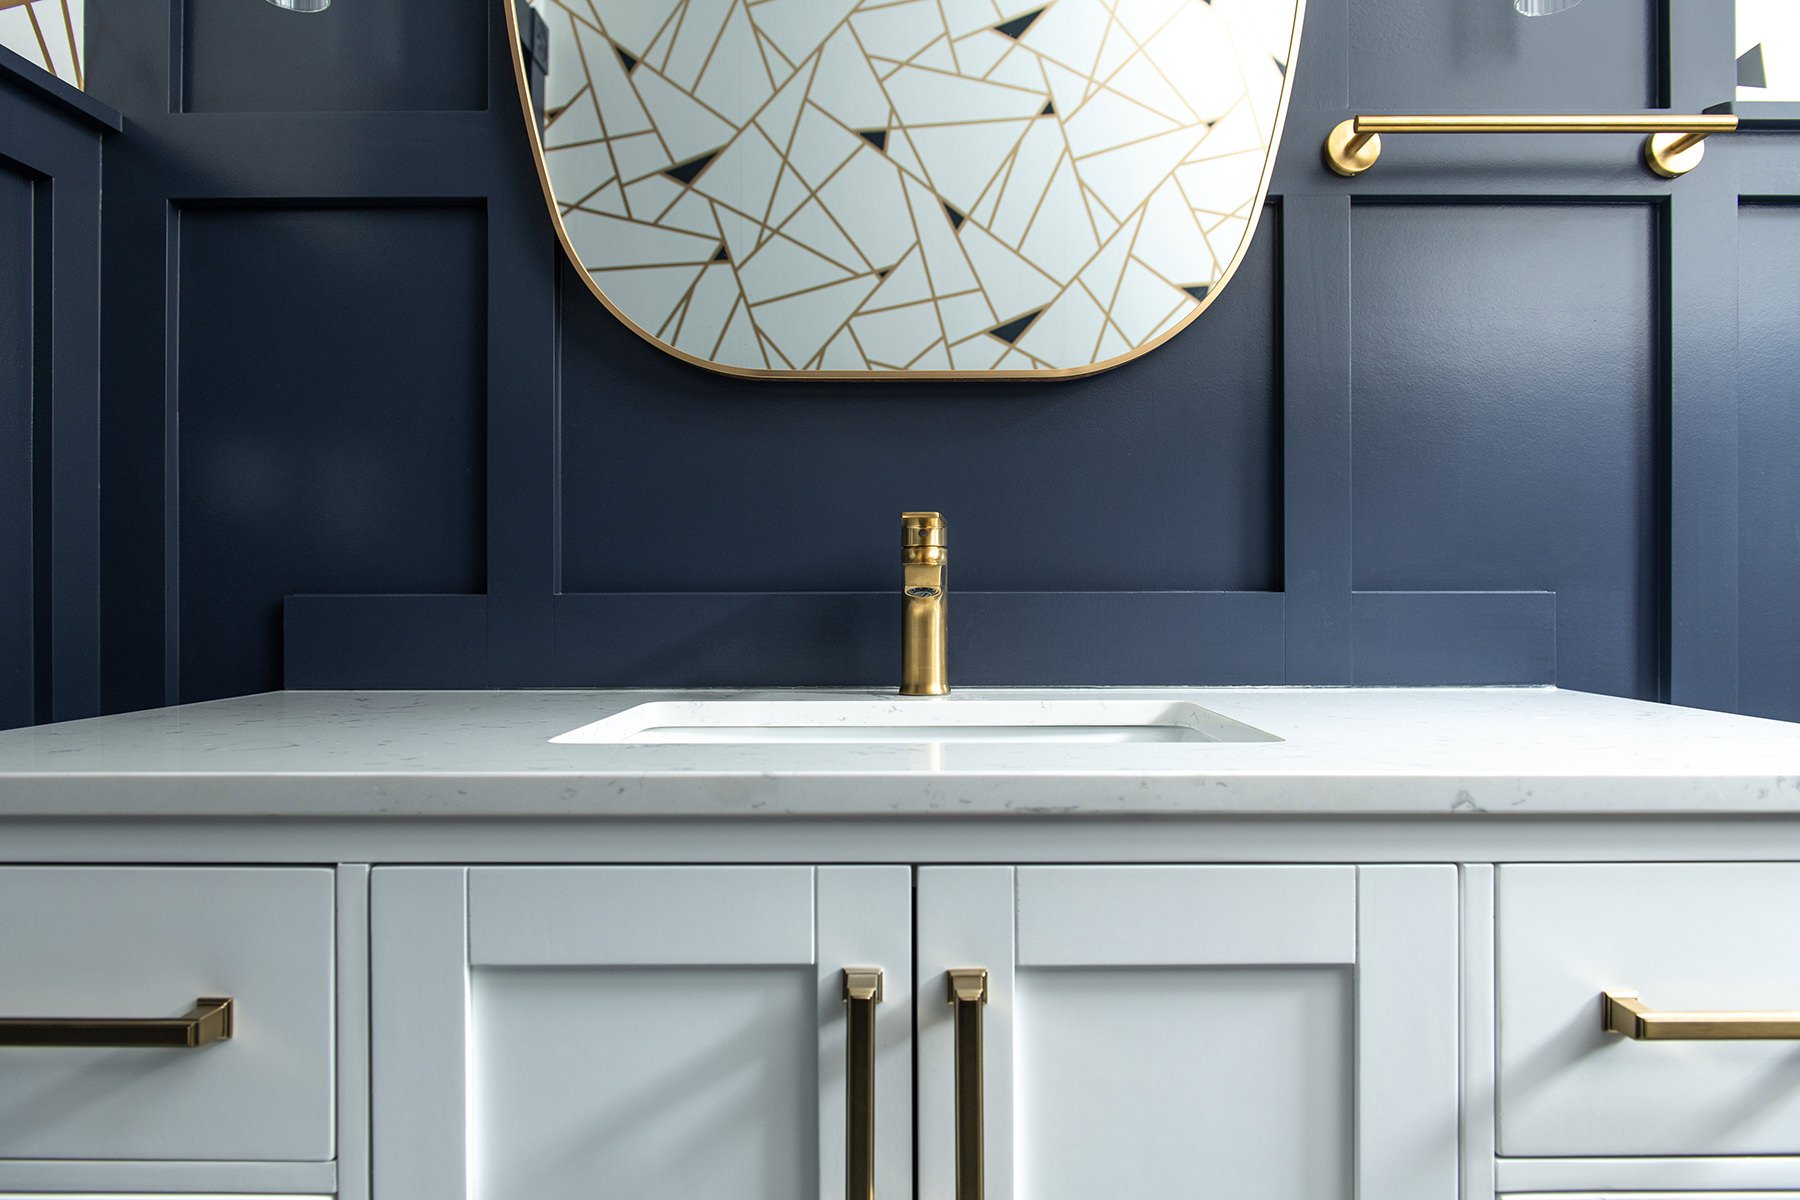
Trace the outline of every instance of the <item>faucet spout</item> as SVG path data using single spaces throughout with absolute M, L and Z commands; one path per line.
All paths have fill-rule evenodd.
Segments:
M 902 514 L 902 664 L 900 694 L 930 696 L 949 694 L 946 657 L 946 566 L 945 523 L 938 512 L 911 512 Z

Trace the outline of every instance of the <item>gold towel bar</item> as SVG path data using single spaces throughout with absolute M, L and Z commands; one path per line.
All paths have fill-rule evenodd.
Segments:
M 1340 175 L 1353 178 L 1370 168 L 1381 155 L 1381 133 L 1643 133 L 1648 135 L 1644 144 L 1645 162 L 1654 173 L 1671 179 L 1689 171 L 1702 160 L 1707 135 L 1736 131 L 1739 119 L 1734 115 L 1653 113 L 1617 115 L 1360 115 L 1338 123 L 1329 134 L 1323 150 L 1328 167 Z

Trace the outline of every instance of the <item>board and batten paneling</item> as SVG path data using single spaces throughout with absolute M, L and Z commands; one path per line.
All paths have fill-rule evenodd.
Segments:
M 100 644 L 98 624 L 98 538 L 99 232 L 101 139 L 119 126 L 119 116 L 5 48 L 0 48 L 0 727 L 96 715 L 100 706 Z
M 35 592 L 40 579 L 36 497 L 38 441 L 33 436 L 37 424 L 33 369 L 35 346 L 33 244 L 37 222 L 34 182 L 17 171 L 0 170 L 0 342 L 8 351 L 0 356 L 0 728 L 31 724 L 38 715 L 38 599 Z
M 1666 182 L 1641 169 L 1633 137 L 1394 138 L 1377 170 L 1343 181 L 1319 163 L 1323 133 L 1356 110 L 1696 110 L 1732 95 L 1732 37 L 1713 0 L 1599 0 L 1553 18 L 1525 20 L 1504 4 L 1313 0 L 1270 207 L 1243 271 L 1207 317 L 1159 351 L 1103 377 L 1065 385 L 741 385 L 664 359 L 593 305 L 558 257 L 521 126 L 500 8 L 470 0 L 442 19 L 406 21 L 404 38 L 350 37 L 414 6 L 300 16 L 212 0 L 93 0 L 92 87 L 128 114 L 138 135 L 107 161 L 107 706 L 130 708 L 270 685 L 308 686 L 891 683 L 893 519 L 901 509 L 940 508 L 954 529 L 957 683 L 1554 683 L 1731 709 L 1743 704 L 1791 714 L 1800 690 L 1776 602 L 1790 593 L 1778 515 L 1788 502 L 1768 418 L 1747 411 L 1740 491 L 1735 299 L 1748 295 L 1746 356 L 1779 347 L 1784 309 L 1738 281 L 1738 177 L 1792 134 L 1715 140 L 1693 175 Z M 188 454 L 229 456 L 227 432 L 279 446 L 285 470 L 319 449 L 276 404 L 234 409 L 237 380 L 197 363 L 207 336 L 187 321 L 193 280 L 217 269 L 171 231 L 195 207 L 329 206 L 371 240 L 446 201 L 483 214 L 485 246 L 460 266 L 486 291 L 470 348 L 447 341 L 431 264 L 410 263 L 389 304 L 390 346 L 332 342 L 333 371 L 377 382 L 359 420 L 465 419 L 464 392 L 443 406 L 394 380 L 393 355 L 448 356 L 477 376 L 485 487 L 405 510 L 414 534 L 453 558 L 455 570 L 396 572 L 389 538 L 348 539 L 326 554 L 278 526 L 212 608 L 196 608 L 191 563 L 218 579 L 247 532 L 186 486 Z M 258 389 L 303 396 L 319 377 L 315 363 L 270 354 Z M 238 631 L 240 658 L 196 669 L 215 617 Z M 1783 201 L 1793 172 L 1770 162 L 1746 194 Z M 1747 244 L 1776 232 L 1786 213 L 1754 211 L 1740 223 Z M 254 75 L 279 33 L 293 60 Z M 417 478 L 429 451 L 407 450 L 391 469 Z M 180 297 L 183 345 L 160 333 Z M 330 254 L 300 274 L 346 278 Z M 377 530 L 398 528 L 367 499 L 360 513 Z M 1746 405 L 1764 377 L 1746 358 Z

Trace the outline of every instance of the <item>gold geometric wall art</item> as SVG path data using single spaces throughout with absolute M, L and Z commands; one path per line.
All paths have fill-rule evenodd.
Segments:
M 997 0 L 532 0 L 549 42 L 541 112 L 537 112 L 517 12 L 503 0 L 539 173 L 564 250 L 597 299 L 641 336 L 680 358 L 730 375 L 789 378 L 1070 378 L 1109 369 L 1172 338 L 1220 295 L 1243 256 L 1264 205 L 1299 51 L 1303 0 Z
M 84 87 L 84 67 L 81 49 L 84 44 L 85 0 L 0 0 L 0 45 L 19 54 L 35 65 L 79 88 Z

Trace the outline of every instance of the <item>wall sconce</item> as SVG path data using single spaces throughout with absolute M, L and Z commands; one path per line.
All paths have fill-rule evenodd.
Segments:
M 331 5 L 331 0 L 267 0 L 270 4 L 285 10 L 303 13 L 314 13 L 326 10 Z
M 1522 15 L 1531 17 L 1553 15 L 1570 9 L 1581 3 L 1581 0 L 1513 0 L 1516 11 Z

